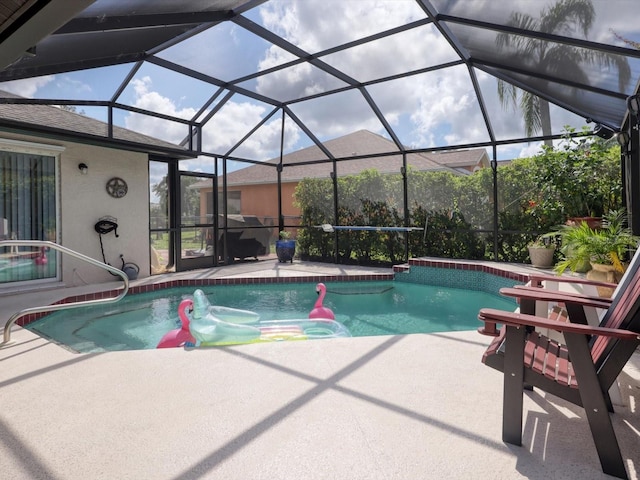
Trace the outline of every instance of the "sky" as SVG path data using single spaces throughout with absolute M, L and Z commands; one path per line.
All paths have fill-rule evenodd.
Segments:
M 458 65 L 367 87 L 367 91 L 405 147 L 426 148 L 488 141 L 489 137 L 467 67 Z M 244 13 L 245 17 L 309 53 L 314 53 L 425 17 L 415 0 L 273 0 Z M 290 61 L 292 55 L 252 34 L 235 23 L 225 22 L 159 53 L 159 57 L 228 81 Z M 427 24 L 371 43 L 322 57 L 323 61 L 364 82 L 414 69 L 425 68 L 453 61 L 459 58 L 434 26 Z M 272 106 L 236 93 L 204 128 L 203 145 L 206 151 L 264 161 L 279 156 L 282 118 L 279 111 L 241 146 L 234 150 L 236 143 L 273 110 Z M 186 119 L 192 119 L 219 88 L 146 62 L 136 73 L 117 101 L 124 104 Z M 322 142 L 363 129 L 390 137 L 357 89 L 337 94 L 291 105 L 291 109 Z M 30 98 L 62 98 L 84 100 L 110 100 L 133 65 L 116 66 L 54 75 L 0 84 L 0 88 Z M 243 88 L 284 101 L 345 86 L 341 80 L 308 64 L 302 64 L 240 84 Z M 499 106 L 496 79 L 479 70 L 474 70 L 498 140 L 525 136 L 522 115 Z M 120 110 L 113 119 L 118 125 L 177 144 L 188 134 L 185 125 Z M 309 146 L 313 143 L 292 120 L 285 121 L 284 153 Z M 552 105 L 553 133 L 560 133 L 565 124 L 579 129 L 586 124 L 584 119 Z M 499 160 L 530 156 L 540 151 L 538 142 L 499 148 Z M 207 157 L 186 161 L 184 167 L 196 171 L 213 172 L 212 162 Z M 543 2 L 518 1 L 518 8 L 529 9 L 532 16 L 539 14 Z M 106 109 L 77 107 L 90 116 L 106 121 Z M 617 18 L 618 33 L 632 35 L 637 30 L 633 19 L 627 26 Z M 593 32 L 593 40 L 611 42 L 612 31 Z M 465 2 L 448 2 L 446 9 L 454 14 L 465 8 Z M 208 113 L 227 93 L 224 89 L 204 114 Z M 597 14 L 613 15 L 606 7 Z M 433 1 L 438 6 L 446 2 Z

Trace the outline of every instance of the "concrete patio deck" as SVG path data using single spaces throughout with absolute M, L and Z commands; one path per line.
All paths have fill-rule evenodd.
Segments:
M 0 349 L 0 473 L 1 478 L 22 479 L 370 479 L 604 479 L 583 410 L 542 393 L 526 393 L 523 448 L 504 444 L 501 437 L 502 376 L 479 361 L 489 339 L 474 332 L 337 339 L 308 342 L 288 342 L 205 349 L 173 349 L 77 354 L 15 326 L 11 345 Z M 621 377 L 623 404 L 612 418 L 630 477 L 637 479 L 640 468 L 640 356 L 638 352 Z M 335 274 L 336 269 L 346 272 L 371 271 L 340 266 L 262 261 L 178 275 L 302 275 Z M 0 298 L 0 324 L 24 304 L 31 307 L 39 301 L 52 301 L 93 287 L 85 286 Z M 157 276 L 140 282 L 160 281 Z

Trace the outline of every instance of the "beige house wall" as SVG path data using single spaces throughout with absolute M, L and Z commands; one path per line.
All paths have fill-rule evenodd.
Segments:
M 149 228 L 148 158 L 146 154 L 20 135 L 3 134 L 0 139 L 11 139 L 64 148 L 58 154 L 57 170 L 58 174 L 58 240 L 61 245 L 97 260 L 102 261 L 99 237 L 93 226 L 101 217 L 110 216 L 117 218 L 119 238 L 112 233 L 103 236 L 104 251 L 107 262 L 116 267 L 121 268 L 120 254 L 124 255 L 125 261 L 137 264 L 140 268 L 139 278 L 148 276 L 150 271 Z M 106 271 L 64 254 L 61 259 L 62 282 L 69 286 L 112 281 L 116 278 Z M 106 182 L 113 177 L 120 177 L 128 183 L 128 193 L 122 198 L 113 198 L 106 192 Z M 78 167 L 79 162 L 88 164 L 88 174 L 82 175 Z

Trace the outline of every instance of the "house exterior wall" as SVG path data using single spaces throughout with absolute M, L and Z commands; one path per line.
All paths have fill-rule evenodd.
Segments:
M 300 208 L 293 206 L 294 200 L 294 194 L 298 183 L 297 182 L 293 183 L 282 183 L 282 212 L 285 217 L 300 217 L 301 213 Z
M 59 155 L 58 176 L 58 240 L 61 245 L 100 261 L 102 257 L 99 235 L 94 228 L 95 223 L 102 217 L 107 215 L 117 218 L 119 238 L 112 233 L 103 236 L 104 251 L 107 262 L 116 267 L 121 268 L 120 253 L 124 255 L 125 261 L 137 264 L 140 268 L 139 278 L 148 276 L 150 271 L 149 230 L 148 155 L 127 151 L 21 135 L 1 134 L 4 138 L 65 147 Z M 61 260 L 61 280 L 68 286 L 114 281 L 115 277 L 106 271 L 75 258 L 63 254 Z M 128 193 L 122 198 L 113 198 L 106 192 L 106 182 L 113 177 L 120 177 L 128 183 Z M 88 174 L 82 175 L 78 167 L 79 162 L 88 164 Z
M 277 183 L 269 184 L 246 185 L 240 186 L 229 186 L 228 191 L 241 191 L 241 209 L 240 214 L 245 215 L 255 215 L 263 224 L 266 219 L 272 219 L 274 225 L 278 225 L 278 207 L 277 202 L 278 196 Z M 300 209 L 293 205 L 295 190 L 298 182 L 282 183 L 282 208 L 284 217 L 300 217 Z M 200 191 L 200 201 L 201 211 L 207 211 L 206 206 L 207 193 L 212 189 L 202 188 Z
M 272 218 L 274 226 L 278 224 L 278 201 L 277 183 L 270 184 L 248 185 L 240 187 L 230 187 L 229 190 L 241 190 L 241 214 L 246 215 L 256 215 L 262 222 L 263 219 Z M 297 183 L 282 183 L 282 208 L 284 216 L 300 216 L 300 210 L 293 205 L 294 200 L 293 196 Z

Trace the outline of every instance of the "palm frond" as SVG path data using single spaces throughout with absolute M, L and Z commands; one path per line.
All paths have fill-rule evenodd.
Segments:
M 595 15 L 595 10 L 591 0 L 560 0 L 549 8 L 542 11 L 540 21 L 541 31 L 547 33 L 562 34 L 581 33 L 585 38 L 592 26 Z
M 528 136 L 533 136 L 542 129 L 542 122 L 540 104 L 541 99 L 535 95 L 529 92 L 523 91 L 520 97 L 520 103 L 519 101 L 520 108 L 523 113 L 525 124 L 525 134 Z

